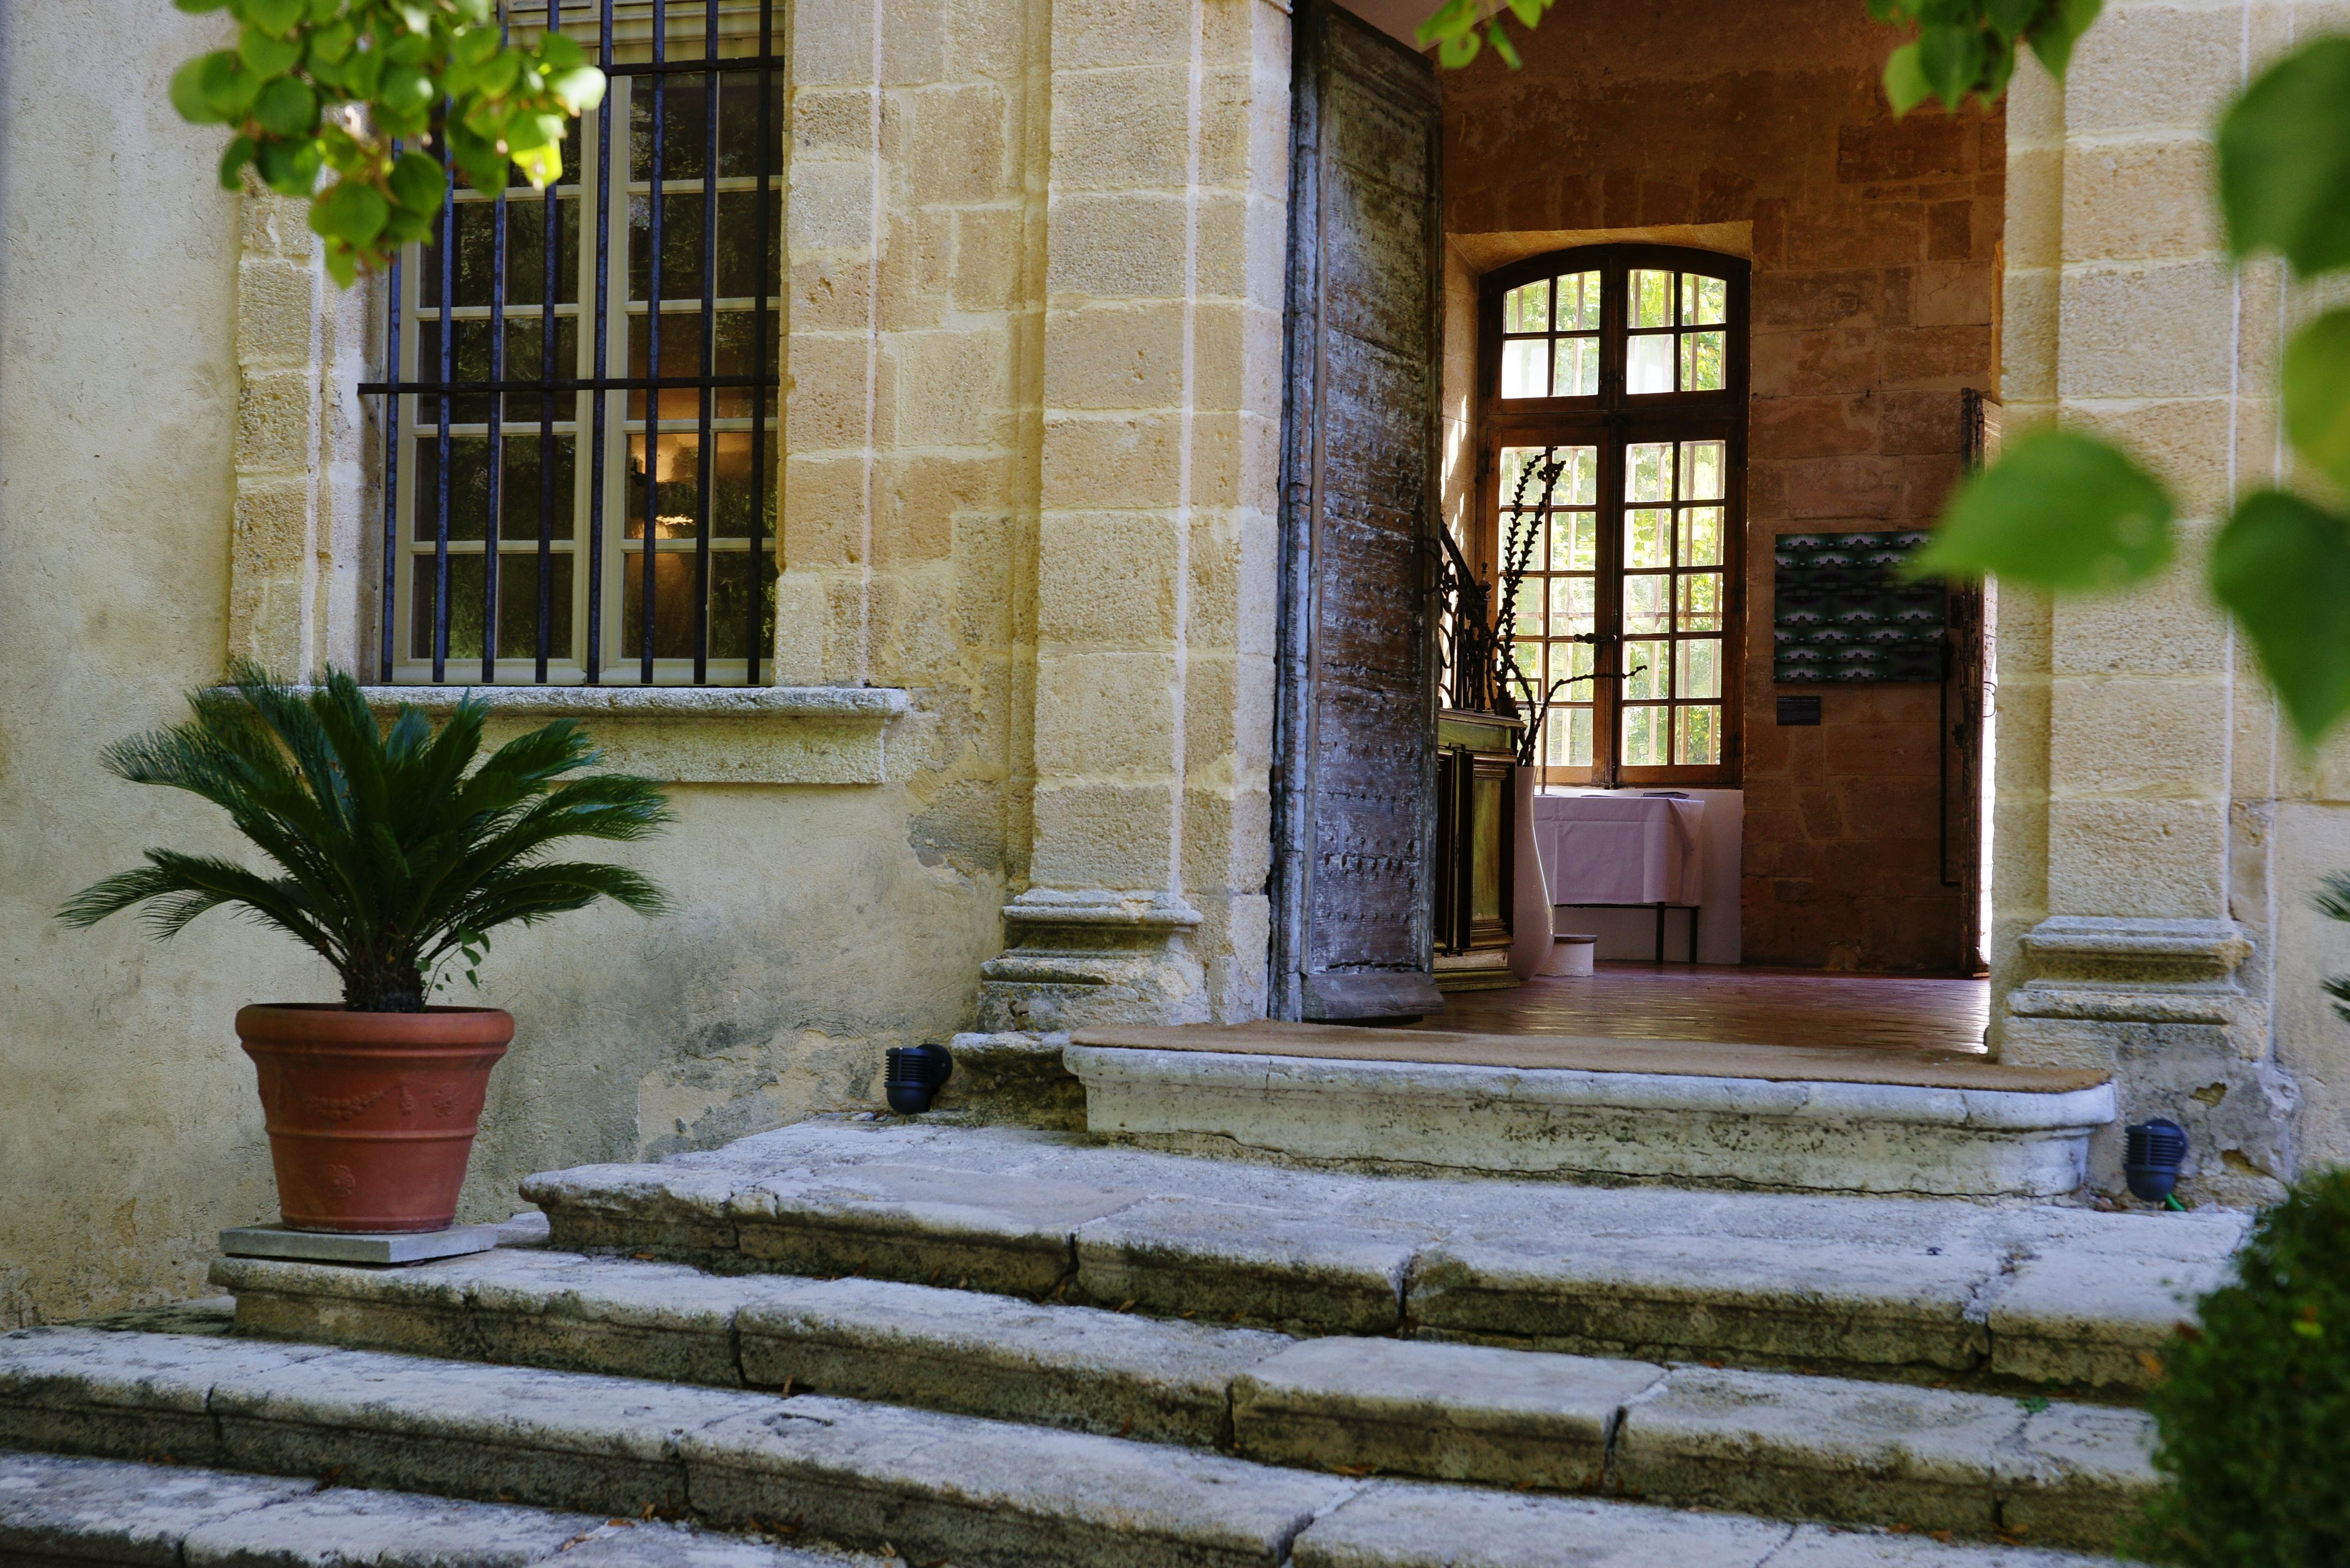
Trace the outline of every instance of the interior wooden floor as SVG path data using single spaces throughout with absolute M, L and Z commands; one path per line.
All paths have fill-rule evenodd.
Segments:
M 1988 981 L 1643 962 L 1603 962 L 1590 978 L 1537 979 L 1513 989 L 1451 993 L 1445 1010 L 1411 1027 L 1503 1033 L 1536 1033 L 1887 1050 L 1981 1050 L 1990 1002 Z

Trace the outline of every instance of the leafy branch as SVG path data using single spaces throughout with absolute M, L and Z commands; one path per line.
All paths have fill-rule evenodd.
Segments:
M 1416 38 L 1421 47 L 1436 45 L 1442 67 L 1458 69 L 1474 60 L 1487 43 L 1512 70 L 1521 67 L 1522 58 L 1502 26 L 1502 13 L 1505 10 L 1528 30 L 1533 30 L 1555 0 L 1449 0 L 1417 28 Z
M 227 125 L 234 132 L 219 162 L 223 186 L 236 190 L 249 163 L 274 192 L 310 202 L 309 226 L 322 237 L 328 273 L 345 287 L 362 271 L 384 266 L 400 245 L 428 238 L 455 171 L 479 190 L 503 189 L 509 164 L 541 191 L 562 173 L 561 146 L 568 120 L 601 102 L 607 79 L 577 41 L 551 31 L 526 47 L 507 42 L 493 0 L 173 0 L 186 13 L 228 12 L 241 26 L 237 45 L 190 61 L 173 76 L 170 96 L 181 115 L 193 123 Z
M 2002 95 L 2014 71 L 2019 46 L 2028 46 L 2053 75 L 2064 75 L 2075 43 L 2101 11 L 2103 0 L 1866 0 L 1868 15 L 1877 21 L 1917 26 L 1919 36 L 1892 51 L 1884 70 L 1885 89 L 1897 114 L 1903 114 L 1932 97 L 1954 109 L 1970 94 L 1989 107 Z

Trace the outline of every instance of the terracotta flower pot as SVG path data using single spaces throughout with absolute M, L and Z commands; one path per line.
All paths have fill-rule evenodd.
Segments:
M 488 1075 L 514 1035 L 514 1019 L 503 1010 L 435 1006 L 419 1013 L 352 1012 L 333 1004 L 265 1004 L 240 1009 L 234 1023 L 244 1050 L 255 1062 L 284 1223 L 296 1230 L 350 1232 L 414 1232 L 442 1230 L 452 1224 L 484 1099 Z

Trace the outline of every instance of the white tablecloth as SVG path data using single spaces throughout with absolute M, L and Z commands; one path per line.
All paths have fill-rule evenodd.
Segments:
M 1701 900 L 1703 801 L 1598 791 L 1589 794 L 1537 794 L 1534 798 L 1534 832 L 1554 905 L 1653 904 L 1696 905 Z

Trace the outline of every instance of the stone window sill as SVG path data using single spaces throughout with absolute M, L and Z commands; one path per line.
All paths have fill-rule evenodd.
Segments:
M 372 709 L 384 714 L 408 703 L 436 718 L 446 716 L 468 694 L 490 708 L 489 735 L 494 744 L 552 718 L 581 719 L 611 768 L 681 784 L 874 784 L 888 782 L 887 732 L 890 721 L 910 710 L 910 694 L 900 689 L 843 687 L 488 687 L 380 685 L 362 688 Z

